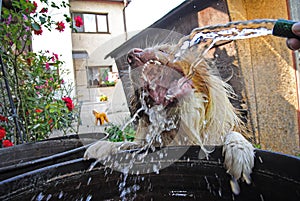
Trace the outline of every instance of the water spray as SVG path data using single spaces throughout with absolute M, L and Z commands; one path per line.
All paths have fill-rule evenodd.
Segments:
M 175 60 L 180 60 L 187 50 L 194 48 L 198 48 L 198 52 L 200 50 L 198 59 L 192 64 L 190 68 L 190 72 L 187 76 L 188 79 L 191 79 L 199 63 L 203 62 L 205 56 L 208 51 L 220 42 L 232 41 L 237 40 L 246 39 L 270 35 L 287 38 L 295 38 L 300 40 L 300 37 L 296 35 L 292 32 L 292 26 L 297 22 L 283 19 L 254 19 L 256 20 L 240 21 L 233 21 L 226 24 L 209 25 L 204 27 L 196 28 L 188 35 L 182 38 L 181 39 L 178 44 L 178 50 L 175 55 Z

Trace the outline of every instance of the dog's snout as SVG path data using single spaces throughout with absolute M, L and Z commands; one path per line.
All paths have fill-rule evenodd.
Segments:
M 133 54 L 139 54 L 143 52 L 143 49 L 137 48 L 133 48 L 135 49 L 132 49 Z
M 127 55 L 127 61 L 129 64 L 130 65 L 134 67 L 141 64 L 141 57 L 143 53 L 143 50 L 139 48 L 135 48 L 131 50 L 130 50 L 128 54 Z

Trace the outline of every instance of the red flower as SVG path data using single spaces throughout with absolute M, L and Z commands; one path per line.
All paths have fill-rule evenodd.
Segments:
M 9 140 L 3 140 L 2 144 L 4 148 L 5 147 L 9 147 L 15 145 Z
M 83 21 L 81 17 L 79 16 L 75 16 L 77 17 L 74 17 L 75 22 L 75 26 L 77 27 L 81 27 L 83 25 Z
M 41 109 L 36 109 L 35 111 L 36 113 L 40 113 L 44 111 Z
M 31 13 L 35 13 L 38 5 L 37 4 L 34 0 L 33 5 L 34 7 L 32 11 L 31 12 Z
M 57 25 L 56 29 L 60 31 L 58 32 L 63 32 L 65 28 L 65 26 L 63 22 L 61 21 L 62 22 L 57 22 L 56 25 Z
M 69 97 L 63 97 L 62 99 L 66 104 L 67 107 L 69 111 L 72 111 L 74 109 L 74 105 L 71 98 Z
M 0 140 L 1 140 L 5 137 L 6 133 L 5 129 L 4 128 L 0 126 Z
M 0 121 L 7 122 L 8 120 L 8 118 L 4 116 L 0 115 Z
M 26 61 L 29 66 L 31 66 L 32 60 L 31 58 L 27 58 Z
M 43 30 L 41 28 L 38 30 L 34 30 L 34 34 L 37 35 L 42 35 Z
M 47 61 L 45 65 L 46 70 L 49 70 L 50 69 L 50 65 Z
M 31 4 L 33 5 L 32 10 L 27 8 L 26 11 L 28 14 L 30 10 L 30 13 L 35 13 L 38 5 L 37 4 L 35 1 Z M 29 1 L 27 0 L 26 0 L 27 4 Z M 30 2 L 30 3 L 31 3 L 32 2 Z
M 47 13 L 48 12 L 48 8 L 42 8 L 40 11 L 40 13 Z
M 51 58 L 54 63 L 56 59 L 57 61 L 58 59 L 58 54 L 52 53 L 53 55 L 53 57 Z

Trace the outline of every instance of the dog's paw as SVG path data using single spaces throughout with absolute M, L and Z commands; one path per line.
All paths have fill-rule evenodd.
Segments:
M 224 163 L 226 169 L 228 173 L 232 176 L 232 180 L 230 182 L 232 190 L 234 194 L 239 194 L 240 190 L 237 180 L 241 178 L 248 184 L 252 183 L 250 175 L 252 173 L 252 169 L 254 165 L 254 148 L 251 143 L 246 140 L 240 133 L 234 132 L 229 132 L 225 137 L 223 148 L 223 155 L 225 156 Z
M 88 148 L 85 152 L 84 155 L 84 159 L 89 160 L 87 159 L 92 159 L 103 160 L 112 155 L 114 155 L 118 153 L 123 150 L 126 150 L 131 149 L 131 148 L 136 146 L 136 144 L 132 142 L 115 142 L 103 141 L 99 141 L 89 147 Z

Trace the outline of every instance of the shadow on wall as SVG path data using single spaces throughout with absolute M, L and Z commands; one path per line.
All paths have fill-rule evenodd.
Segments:
M 251 94 L 255 99 L 255 101 L 249 101 L 250 94 L 248 94 L 246 89 L 250 87 L 245 84 L 244 78 L 245 79 L 241 69 L 238 65 L 238 58 L 231 52 L 230 48 L 226 48 L 227 44 L 223 46 L 214 48 L 210 53 L 210 65 L 217 68 L 220 77 L 225 81 L 232 86 L 236 96 L 231 99 L 231 101 L 234 106 L 240 113 L 241 119 L 245 124 L 247 129 L 245 135 L 253 144 L 258 145 L 263 149 L 298 155 L 300 152 L 299 147 L 298 124 L 297 126 L 298 113 L 297 109 L 285 98 L 278 93 L 263 93 L 260 86 L 252 86 L 255 90 L 255 95 Z M 267 118 L 268 119 L 272 118 L 272 123 L 265 123 Z M 265 77 L 259 77 L 259 79 L 269 79 Z M 286 119 L 287 117 L 291 118 L 290 120 Z M 254 79 L 254 85 L 256 84 Z M 273 104 L 275 101 L 276 105 Z

